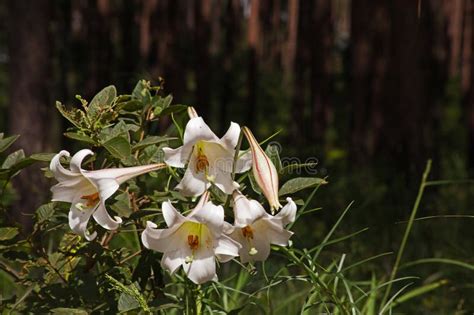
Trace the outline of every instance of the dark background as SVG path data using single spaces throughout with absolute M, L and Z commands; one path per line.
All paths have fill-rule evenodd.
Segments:
M 149 0 L 111 1 L 12 0 L 0 2 L 0 129 L 9 134 L 22 134 L 17 144 L 28 154 L 44 151 L 53 152 L 70 145 L 61 134 L 68 126 L 55 110 L 54 101 L 59 100 L 70 105 L 79 103 L 73 98 L 78 93 L 88 100 L 105 85 L 115 84 L 120 93 L 129 93 L 140 78 L 156 81 L 164 77 L 166 91 L 173 94 L 175 103 L 193 105 L 215 130 L 222 134 L 231 120 L 249 126 L 261 140 L 279 130 L 278 140 L 283 146 L 282 157 L 318 158 L 318 176 L 328 176 L 330 184 L 319 192 L 317 203 L 325 209 L 297 226 L 306 246 L 317 244 L 343 208 L 352 200 L 356 200 L 354 208 L 341 228 L 341 235 L 368 226 L 369 231 L 341 248 L 333 248 L 335 256 L 343 251 L 360 258 L 397 249 L 416 194 L 420 176 L 427 159 L 433 158 L 432 178 L 467 178 L 474 170 L 474 0 L 352 0 L 231 0 L 221 1 Z M 431 220 L 417 221 L 409 242 L 405 260 L 428 257 L 445 257 L 473 263 L 472 219 L 446 219 L 443 215 L 472 214 L 473 190 L 468 186 L 449 186 L 428 190 L 418 216 L 438 216 Z M 422 302 L 432 310 L 449 309 L 472 303 L 472 274 L 452 267 L 425 266 L 421 269 L 407 269 L 408 274 L 445 277 L 451 280 L 441 295 L 427 296 Z M 41 176 L 38 172 L 19 179 L 16 190 L 21 197 L 16 206 L 28 213 L 49 196 L 41 186 Z M 388 257 L 384 262 L 369 267 L 383 274 L 391 269 L 394 257 Z

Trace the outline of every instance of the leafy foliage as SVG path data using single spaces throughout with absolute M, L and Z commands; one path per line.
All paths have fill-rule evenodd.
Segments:
M 337 230 L 350 211 L 352 203 L 345 209 L 320 243 L 304 249 L 298 241 L 305 235 L 298 235 L 298 220 L 321 208 L 312 208 L 316 194 L 322 186 L 327 184 L 325 179 L 314 177 L 291 178 L 282 184 L 279 193 L 280 197 L 313 190 L 300 201 L 295 228 L 294 243 L 288 247 L 273 246 L 274 255 L 265 263 L 242 265 L 237 261 L 219 269 L 220 281 L 197 286 L 187 279 L 181 271 L 171 277 L 160 265 L 161 255 L 142 247 L 139 236 L 147 220 L 164 225 L 160 205 L 165 200 L 179 201 L 185 213 L 194 206 L 196 200 L 184 196 L 173 189 L 182 176 L 182 172 L 170 168 L 128 181 L 109 202 L 108 208 L 125 219 L 122 225 L 117 231 L 96 230 L 100 233 L 92 243 L 71 232 L 67 223 L 68 203 L 52 202 L 39 206 L 35 213 L 33 232 L 21 235 L 19 227 L 2 222 L 0 229 L 0 278 L 3 284 L 0 290 L 1 312 L 23 313 L 29 312 L 61 314 L 142 313 L 198 314 L 202 313 L 243 314 L 260 313 L 293 314 L 337 313 L 342 314 L 371 314 L 386 313 L 404 303 L 448 284 L 445 278 L 422 282 L 415 277 L 397 277 L 397 271 L 411 227 L 408 226 L 390 278 L 372 273 L 365 280 L 359 270 L 361 266 L 377 261 L 387 253 L 359 260 L 351 254 L 325 254 L 328 248 L 356 237 L 367 229 L 358 230 L 348 235 L 337 235 Z M 162 88 L 141 80 L 129 95 L 118 95 L 114 86 L 108 86 L 98 93 L 90 103 L 78 96 L 80 107 L 69 108 L 58 102 L 56 106 L 61 114 L 73 125 L 64 135 L 92 149 L 98 153 L 85 164 L 92 169 L 140 165 L 163 161 L 161 147 L 176 144 L 182 137 L 187 107 L 183 105 L 172 105 L 172 96 L 163 94 Z M 26 157 L 21 149 L 3 157 L 0 175 L 4 187 L 23 168 L 33 163 L 43 163 L 51 160 L 51 154 L 37 154 Z M 252 188 L 252 196 L 264 205 L 265 201 L 251 174 L 247 173 L 235 178 L 243 187 Z M 267 149 L 268 154 L 281 173 L 285 172 L 278 151 Z M 230 213 L 230 201 L 216 190 L 211 190 L 213 198 L 225 204 L 225 213 Z M 14 136 L 5 138 L 1 135 L 0 153 L 4 152 L 18 137 Z M 174 122 L 162 136 L 156 134 L 164 119 Z M 439 183 L 427 180 L 429 169 L 423 178 L 422 188 Z M 410 221 L 413 222 L 423 191 L 421 190 Z M 438 262 L 457 264 L 454 260 L 442 259 Z M 434 262 L 438 260 L 414 261 L 414 263 Z M 7 211 L 7 204 L 2 204 L 2 211 Z M 397 285 L 395 294 L 390 288 Z

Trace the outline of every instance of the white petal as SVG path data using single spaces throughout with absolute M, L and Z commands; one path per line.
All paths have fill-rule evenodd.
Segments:
M 180 183 L 175 188 L 180 191 L 184 196 L 198 196 L 202 194 L 210 187 L 210 183 L 206 180 L 204 172 L 195 173 L 194 168 L 194 164 L 190 162 L 186 171 Z
M 201 284 L 205 282 L 213 280 L 216 276 L 216 272 L 215 259 L 212 250 L 208 249 L 203 249 L 195 252 L 192 262 L 183 264 L 183 268 L 185 272 L 190 280 L 197 284 Z
M 182 241 L 178 239 L 181 236 L 176 233 L 180 226 L 178 224 L 172 228 L 166 229 L 157 229 L 157 225 L 149 221 L 148 220 L 147 225 L 141 236 L 142 243 L 146 248 L 160 252 L 165 252 L 169 250 L 171 251 L 176 249 L 180 247 L 179 244 Z
M 193 147 L 192 144 L 189 144 L 185 146 L 184 145 L 175 149 L 169 148 L 163 148 L 164 156 L 164 160 L 167 165 L 178 168 L 184 168 L 191 155 Z
M 225 235 L 222 235 L 221 237 L 217 239 L 216 244 L 214 251 L 216 256 L 220 262 L 226 262 L 239 255 L 239 250 L 242 246 L 237 242 L 233 240 L 229 237 Z
M 93 216 L 96 222 L 100 225 L 106 229 L 111 230 L 116 230 L 122 222 L 122 218 L 115 216 L 115 220 L 111 218 L 107 211 L 105 207 L 105 205 L 102 200 L 100 200 L 99 205 L 97 209 L 93 214 Z
M 272 244 L 283 246 L 287 246 L 289 240 L 293 233 L 283 228 L 282 224 L 280 219 L 269 215 L 261 220 L 257 221 L 260 225 L 259 228 L 259 232 L 264 230 L 267 240 Z
M 244 150 L 239 152 L 239 157 L 236 162 L 235 171 L 237 173 L 242 173 L 248 171 L 252 166 L 252 155 L 250 150 L 244 153 L 243 154 Z
M 72 203 L 77 196 L 84 196 L 94 194 L 97 190 L 87 179 L 82 176 L 78 176 L 73 179 L 69 180 L 63 181 L 50 188 L 53 194 L 52 201 L 57 201 L 70 202 Z
M 69 157 L 70 155 L 68 151 L 62 150 L 57 154 L 53 157 L 50 163 L 50 169 L 57 180 L 61 182 L 61 181 L 70 180 L 78 176 L 81 176 L 79 172 L 75 173 L 71 172 L 72 171 L 66 169 L 62 166 L 60 162 L 60 158 L 64 156 Z
M 224 222 L 223 229 L 223 233 L 227 235 L 229 235 L 233 233 L 235 229 L 235 227 L 231 224 L 225 221 Z
M 232 168 L 234 156 L 234 150 L 230 150 L 224 147 L 222 144 L 213 142 L 205 142 L 204 147 L 204 153 L 208 159 L 210 166 L 215 169 L 220 170 L 226 172 L 230 174 L 232 172 Z
M 225 144 L 228 149 L 232 150 L 236 147 L 240 133 L 240 127 L 237 123 L 231 122 L 230 126 L 226 133 L 221 139 L 221 141 Z
M 214 175 L 214 182 L 215 186 L 219 188 L 220 190 L 226 194 L 232 194 L 232 193 L 236 188 L 235 184 L 234 186 L 234 181 L 232 180 L 231 173 L 227 173 L 220 170 L 209 167 L 209 172 L 213 177 Z
M 177 249 L 173 251 L 169 251 L 164 253 L 162 258 L 161 263 L 162 268 L 167 270 L 172 274 L 182 265 L 184 264 L 186 256 L 184 255 L 180 249 Z
M 91 241 L 96 237 L 97 233 L 94 231 L 91 235 L 87 230 L 87 225 L 90 218 L 92 214 L 95 210 L 95 207 L 85 208 L 81 210 L 76 207 L 77 202 L 73 202 L 68 215 L 70 228 L 77 234 L 82 235 L 88 240 Z M 74 200 L 75 201 L 78 199 Z
M 84 171 L 85 177 L 89 179 L 92 184 L 96 187 L 99 193 L 100 197 L 100 199 L 104 202 L 118 190 L 119 186 L 118 182 L 113 178 L 101 178 L 89 177 L 90 174 L 88 172 Z
M 275 215 L 275 217 L 281 219 L 283 224 L 283 225 L 287 225 L 288 223 L 296 221 L 295 220 L 295 219 L 297 208 L 296 204 L 293 201 L 289 196 L 287 199 L 286 199 L 288 203 L 280 210 L 280 212 Z
M 234 225 L 237 227 L 244 227 L 251 224 L 266 214 L 266 213 L 262 205 L 258 202 L 254 200 L 249 200 L 242 194 L 238 191 L 233 192 L 233 199 L 234 203 L 233 207 L 234 213 Z
M 180 224 L 186 220 L 184 216 L 181 215 L 171 203 L 172 202 L 168 201 L 162 203 L 162 214 L 167 225 L 167 226 L 171 228 L 177 224 Z
M 200 208 L 196 208 L 189 214 L 188 218 L 195 220 L 206 225 L 213 233 L 213 234 L 218 236 L 222 233 L 223 229 L 224 219 L 224 210 L 222 206 L 216 206 L 211 202 L 207 202 L 204 206 Z
M 254 237 L 252 241 L 252 243 L 253 247 L 257 250 L 256 254 L 252 255 L 249 255 L 251 261 L 264 261 L 269 257 L 271 249 L 270 243 L 266 235 L 255 229 L 254 232 Z M 241 261 L 244 263 L 243 259 Z
M 91 150 L 87 149 L 83 149 L 74 154 L 75 155 L 71 158 L 70 165 L 71 171 L 79 173 L 80 171 L 81 173 L 82 168 L 81 166 L 83 159 L 89 155 L 93 155 L 94 154 Z
M 219 141 L 219 139 L 212 131 L 202 118 L 203 117 L 197 117 L 189 120 L 186 126 L 183 139 L 183 145 L 192 144 L 200 140 L 211 141 Z
M 105 169 L 90 171 L 83 171 L 84 175 L 91 180 L 97 180 L 103 178 L 115 179 L 118 184 L 121 184 L 134 177 L 160 169 L 165 167 L 166 165 L 162 163 L 154 164 L 122 168 L 113 168 Z

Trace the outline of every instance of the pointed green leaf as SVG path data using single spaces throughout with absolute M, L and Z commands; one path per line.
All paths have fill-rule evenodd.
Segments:
M 12 227 L 3 227 L 5 228 L 0 228 L 0 241 L 10 240 L 11 239 L 15 237 L 19 233 L 18 228 Z
M 88 116 L 92 119 L 95 119 L 100 111 L 105 108 L 111 106 L 117 96 L 117 92 L 115 86 L 111 85 L 101 90 L 98 94 L 94 96 L 88 107 L 87 112 Z
M 2 169 L 7 169 L 11 167 L 17 163 L 21 160 L 25 158 L 25 155 L 23 150 L 21 149 L 10 154 L 5 160 L 2 165 Z
M 2 152 L 6 150 L 9 147 L 18 139 L 19 135 L 14 135 L 0 140 L 0 152 Z
M 175 140 L 178 138 L 174 137 L 168 137 L 162 136 L 164 137 L 158 136 L 151 136 L 144 138 L 144 139 L 137 143 L 133 146 L 133 150 L 135 150 L 143 148 L 153 144 L 155 144 L 167 141 Z
M 88 136 L 74 132 L 67 132 L 63 134 L 68 138 L 91 144 L 96 144 L 96 143 L 93 139 Z
M 280 188 L 279 193 L 280 196 L 285 195 L 292 194 L 301 190 L 308 188 L 313 187 L 320 184 L 328 184 L 326 183 L 328 182 L 321 178 L 310 178 L 300 177 L 298 178 L 290 179 Z
M 103 145 L 115 158 L 122 159 L 128 158 L 131 154 L 131 147 L 129 142 L 124 137 L 120 136 L 113 138 L 104 143 Z

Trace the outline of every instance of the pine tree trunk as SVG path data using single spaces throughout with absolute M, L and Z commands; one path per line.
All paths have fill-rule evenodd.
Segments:
M 54 132 L 51 118 L 53 107 L 48 93 L 51 88 L 50 38 L 50 4 L 49 0 L 25 1 L 19 0 L 17 1 L 8 1 L 9 35 L 8 39 L 10 92 L 9 99 L 9 133 L 14 134 L 20 134 L 21 136 L 15 145 L 16 150 L 22 148 L 26 155 L 46 151 L 53 151 L 50 132 Z M 31 226 L 31 217 L 26 215 L 33 213 L 40 204 L 49 195 L 47 182 L 38 167 L 30 167 L 22 172 L 14 181 L 14 186 L 18 195 L 18 199 L 11 212 L 27 231 Z

